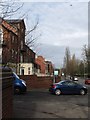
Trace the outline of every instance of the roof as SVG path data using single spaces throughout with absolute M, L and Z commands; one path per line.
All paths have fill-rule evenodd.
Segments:
M 21 19 L 14 19 L 8 20 L 6 19 L 7 22 L 12 23 L 17 23 L 25 20 Z
M 36 54 L 32 49 L 31 50 L 29 46 L 25 45 L 26 49 L 28 49 L 34 53 L 35 54 Z
M 23 22 L 25 28 L 25 26 L 24 19 L 6 19 L 6 21 L 10 24 L 17 24 L 21 22 Z
M 17 27 L 14 26 L 10 24 L 4 19 L 3 20 L 0 16 L 1 24 L 1 25 L 13 32 L 13 33 L 17 35 Z

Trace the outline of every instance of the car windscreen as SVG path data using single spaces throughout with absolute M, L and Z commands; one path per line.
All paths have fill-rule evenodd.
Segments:
M 13 72 L 13 74 L 16 78 L 20 79 L 18 75 L 17 74 Z
M 58 82 L 58 84 L 61 84 L 65 82 L 66 81 L 62 81 Z

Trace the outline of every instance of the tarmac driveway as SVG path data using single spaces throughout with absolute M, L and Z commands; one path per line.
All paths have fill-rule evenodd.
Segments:
M 62 95 L 58 96 L 50 94 L 48 91 L 49 90 L 30 90 L 32 91 L 28 91 L 27 94 L 18 95 L 14 95 L 14 108 L 13 117 L 16 118 L 88 118 L 88 95 L 83 96 L 79 95 Z

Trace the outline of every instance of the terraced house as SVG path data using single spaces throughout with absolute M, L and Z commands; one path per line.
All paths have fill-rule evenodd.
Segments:
M 0 19 L 0 46 L 1 44 L 0 49 L 0 62 L 2 62 L 2 65 L 6 66 L 7 65 L 12 68 L 14 72 L 15 72 L 19 75 L 34 75 L 32 74 L 41 75 L 53 75 L 53 66 L 51 62 L 49 61 L 44 61 L 46 60 L 42 57 L 44 56 L 38 56 L 36 59 L 36 53 L 28 47 L 25 43 L 25 33 L 26 29 L 25 24 L 23 19 L 5 20 L 1 18 Z
M 52 76 L 54 71 L 54 68 L 52 62 L 50 61 L 44 60 L 46 59 L 42 56 L 37 56 L 35 59 L 36 62 L 39 66 L 40 64 L 40 74 L 37 75 L 44 76 Z
M 17 50 L 18 52 L 18 46 L 17 48 L 18 40 L 18 33 L 17 28 L 12 26 L 5 21 L 4 19 L 0 18 L 0 22 L 1 20 L 0 25 L 0 42 L 2 54 L 1 53 L 2 59 L 1 57 L 2 61 L 2 64 L 5 65 L 9 65 L 14 68 L 16 67 L 16 64 L 17 60 L 16 60 L 18 57 Z M 14 41 L 14 45 L 13 43 Z
M 1 18 L 0 19 L 1 22 L 0 27 L 0 43 L 2 47 L 1 53 L 2 57 L 2 63 L 3 65 L 7 65 L 13 69 L 16 73 L 20 75 L 21 74 L 26 75 L 30 74 L 28 75 L 34 74 L 35 66 L 36 66 L 35 59 L 35 52 L 32 51 L 25 43 L 25 30 L 26 30 L 24 21 L 23 19 L 21 20 L 5 20 Z

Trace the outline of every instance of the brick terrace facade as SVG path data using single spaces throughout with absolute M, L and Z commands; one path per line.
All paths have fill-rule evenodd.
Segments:
M 38 56 L 35 60 L 38 65 L 40 65 L 40 73 L 47 75 L 53 75 L 54 69 L 51 61 L 45 61 L 45 57 L 44 59 L 43 56 Z
M 2 53 L 2 63 L 5 65 L 9 64 L 9 66 L 13 67 L 15 72 L 18 72 L 16 73 L 20 74 L 20 64 L 23 63 L 21 64 L 26 63 L 30 63 L 31 65 L 31 63 L 35 64 L 35 54 L 25 43 L 25 24 L 23 19 L 21 20 L 5 20 L 1 18 L 0 19 L 1 22 L 0 27 L 0 38 L 2 38 L 2 41 L 0 41 L 2 45 L 3 48 Z
M 4 20 L 2 18 L 2 23 L 0 25 L 0 31 L 1 29 L 3 36 L 2 34 L 3 40 L 0 41 L 2 45 L 3 48 L 2 53 L 2 63 L 5 64 L 10 63 L 8 62 L 16 63 L 16 59 L 18 56 L 17 55 L 18 47 L 17 49 L 18 39 L 18 34 L 17 29 L 10 25 Z
M 51 61 L 45 61 L 46 65 L 46 74 L 51 75 L 53 75 L 54 71 L 54 69 L 53 65 Z
M 2 63 L 5 65 L 9 65 L 9 67 L 12 67 L 15 72 L 19 74 L 22 73 L 24 74 L 24 69 L 30 69 L 30 67 L 32 67 L 31 70 L 33 70 L 32 74 L 36 73 L 40 73 L 43 74 L 52 75 L 53 73 L 53 67 L 51 62 L 49 61 L 45 61 L 45 60 L 42 56 L 38 56 L 35 60 L 35 57 L 36 53 L 28 47 L 25 43 L 25 29 L 26 31 L 24 20 L 22 19 L 16 20 L 18 19 L 12 20 L 5 20 L 1 18 L 0 19 L 1 22 L 0 27 L 0 37 L 3 39 L 0 41 L 1 43 L 3 48 L 2 53 Z M 29 66 L 29 68 L 24 68 L 26 67 L 24 66 Z M 28 71 L 27 74 L 29 73 Z M 25 64 L 26 62 L 26 65 Z
M 38 65 L 40 65 L 40 73 L 45 74 L 46 65 L 45 64 L 45 60 L 42 56 L 38 56 L 35 60 Z
M 17 45 L 18 49 L 17 54 L 18 52 L 18 61 L 17 59 L 18 63 L 23 62 L 24 62 L 24 58 L 25 46 L 25 31 L 26 27 L 25 29 L 25 24 L 23 19 L 19 20 L 7 20 L 8 23 L 13 26 L 17 28 L 18 32 L 18 44 Z M 15 41 L 14 40 L 14 42 L 15 42 Z

